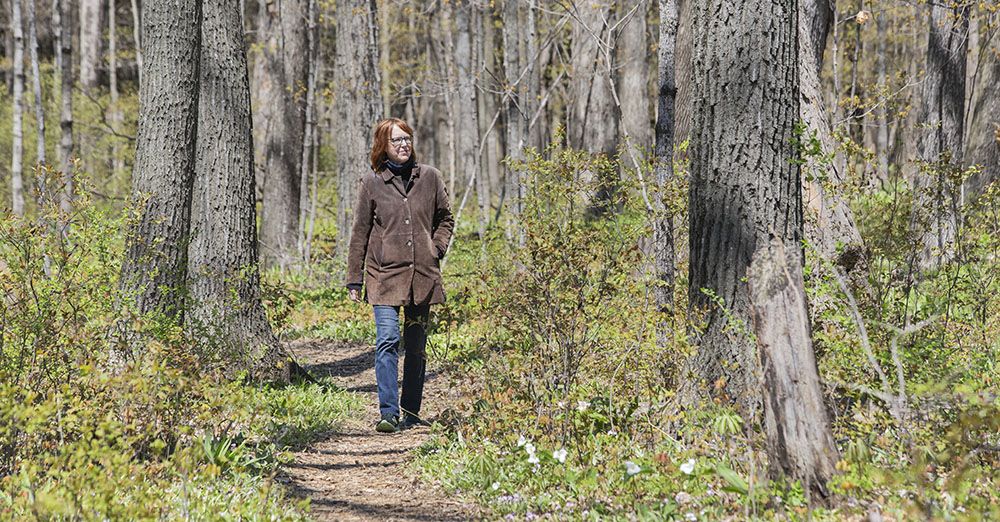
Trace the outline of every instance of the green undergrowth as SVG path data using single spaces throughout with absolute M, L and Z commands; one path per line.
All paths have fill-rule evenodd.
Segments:
M 303 520 L 308 518 L 308 503 L 291 497 L 283 484 L 281 466 L 289 460 L 290 450 L 303 447 L 337 425 L 360 407 L 358 398 L 322 379 L 319 384 L 297 383 L 284 386 L 234 382 L 215 371 L 214 354 L 205 352 L 203 343 L 160 317 L 122 317 L 116 296 L 124 231 L 132 214 L 101 210 L 87 199 L 86 181 L 82 176 L 76 207 L 69 214 L 53 211 L 25 219 L 10 215 L 0 216 L 0 384 L 0 520 Z M 144 335 L 139 359 L 128 364 L 109 357 L 119 339 L 115 332 L 125 322 Z
M 841 457 L 824 502 L 811 502 L 802 485 L 769 476 L 762 419 L 728 407 L 724 382 L 714 383 L 701 406 L 681 409 L 675 394 L 683 359 L 697 348 L 689 335 L 697 319 L 686 315 L 684 164 L 675 165 L 676 179 L 663 190 L 646 189 L 645 196 L 661 199 L 674 219 L 678 258 L 674 315 L 659 314 L 651 297 L 656 283 L 644 252 L 652 226 L 643 189 L 633 171 L 620 178 L 619 161 L 553 148 L 513 166 L 524 176 L 526 198 L 517 202 L 521 227 L 490 230 L 482 241 L 461 224 L 457 232 L 466 239 L 449 253 L 449 303 L 438 309 L 442 360 L 448 362 L 450 381 L 463 398 L 418 452 L 415 467 L 424 479 L 482 505 L 488 520 L 835 520 L 864 517 L 872 510 L 890 519 L 980 520 L 1000 518 L 1000 400 L 997 396 L 997 297 L 1000 199 L 994 187 L 964 208 L 956 256 L 934 271 L 907 271 L 919 231 L 909 228 L 910 195 L 903 189 L 854 194 L 857 215 L 871 252 L 867 262 L 849 275 L 807 246 L 807 285 L 813 316 L 817 357 Z M 898 409 L 885 398 L 900 396 L 906 397 Z

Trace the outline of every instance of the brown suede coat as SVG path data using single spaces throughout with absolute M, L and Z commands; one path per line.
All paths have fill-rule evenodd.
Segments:
M 371 171 L 362 176 L 351 235 L 348 261 L 347 284 L 364 284 L 367 303 L 374 305 L 419 305 L 444 303 L 445 297 L 440 273 L 438 249 L 443 253 L 447 249 L 454 225 L 449 198 L 441 173 L 433 167 L 418 163 L 412 170 L 409 191 L 405 189 L 400 177 L 385 169 L 378 172 Z

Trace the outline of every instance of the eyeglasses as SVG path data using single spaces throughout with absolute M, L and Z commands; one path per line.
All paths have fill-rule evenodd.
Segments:
M 392 138 L 388 140 L 394 147 L 398 147 L 404 144 L 412 144 L 412 136 L 405 136 L 404 137 Z

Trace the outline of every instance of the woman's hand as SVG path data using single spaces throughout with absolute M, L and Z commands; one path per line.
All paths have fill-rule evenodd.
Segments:
M 355 289 L 350 289 L 349 292 L 349 299 L 354 302 L 361 303 L 362 301 L 359 290 Z

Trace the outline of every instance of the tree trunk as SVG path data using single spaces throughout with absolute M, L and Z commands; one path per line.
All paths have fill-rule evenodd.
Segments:
M 140 85 L 138 130 L 133 178 L 132 200 L 141 208 L 141 218 L 127 237 L 125 257 L 122 264 L 120 286 L 124 304 L 131 306 L 137 314 L 163 314 L 180 324 L 183 319 L 183 288 L 186 280 L 188 235 L 190 228 L 191 191 L 194 179 L 198 115 L 201 0 L 146 0 L 143 4 L 145 47 L 143 81 Z
M 674 64 L 677 91 L 675 105 L 674 145 L 679 145 L 690 138 L 691 128 L 691 59 L 692 47 L 691 22 L 692 0 L 677 0 L 678 18 L 675 51 L 676 55 Z
M 522 146 L 524 142 L 522 119 L 524 118 L 522 111 L 525 105 L 522 94 L 524 91 L 519 81 L 523 61 L 519 47 L 521 39 L 520 14 L 520 2 L 503 2 L 502 8 L 503 65 L 504 71 L 504 105 L 506 156 L 511 160 L 518 160 L 522 158 Z M 520 218 L 523 183 L 520 173 L 509 167 L 505 169 L 504 190 L 504 198 L 508 210 L 506 214 L 508 235 L 512 233 Z
M 307 13 L 305 0 L 273 0 L 260 2 L 259 23 L 259 36 L 262 46 L 255 69 L 258 84 L 261 88 L 261 106 L 265 108 L 266 118 L 258 118 L 264 169 L 263 197 L 260 238 L 262 263 L 266 267 L 286 267 L 292 264 L 297 256 L 301 182 L 301 166 L 305 119 L 305 92 L 307 81 L 307 72 L 304 57 L 307 51 L 306 23 Z
M 800 482 L 804 491 L 808 492 L 814 502 L 823 502 L 829 494 L 826 484 L 835 474 L 839 456 L 823 401 L 823 396 L 811 339 L 811 330 L 802 270 L 802 258 L 798 244 L 787 249 L 778 237 L 769 242 L 761 244 L 754 256 L 748 273 L 750 296 L 753 312 L 753 324 L 764 377 L 763 397 L 768 459 L 772 478 Z
M 952 177 L 950 165 L 963 166 L 964 111 L 969 14 L 969 7 L 963 3 L 950 6 L 931 4 L 928 25 L 928 41 L 924 80 L 921 95 L 921 130 L 918 136 L 918 146 L 921 162 L 939 165 L 930 169 L 921 169 L 916 173 L 915 223 L 921 236 L 922 250 L 918 253 L 917 264 L 921 269 L 928 269 L 948 260 L 958 225 L 958 207 L 960 203 L 960 183 Z
M 58 57 L 60 96 L 60 127 L 61 137 L 58 150 L 59 164 L 62 175 L 62 188 L 60 200 L 60 211 L 70 213 L 74 187 L 72 156 L 74 142 L 73 129 L 72 97 L 73 77 L 72 43 L 73 27 L 73 11 L 69 5 L 71 0 L 57 0 L 57 6 L 54 10 L 54 18 L 58 15 L 58 20 L 53 20 L 58 32 L 56 53 Z
M 37 31 L 37 26 L 35 10 L 35 0 L 27 1 L 27 21 L 29 33 L 29 46 L 32 75 L 32 81 L 36 127 L 36 154 L 35 165 L 46 165 L 46 159 L 45 120 L 43 106 L 44 101 L 42 92 Z M 47 187 L 44 179 L 40 179 L 35 183 L 39 190 L 39 198 L 44 200 L 44 192 Z
M 13 48 L 13 88 L 12 135 L 13 139 L 11 161 L 12 187 L 12 209 L 15 215 L 24 216 L 23 142 L 24 60 L 23 55 L 24 49 L 23 20 L 21 10 L 21 0 L 12 0 Z
M 116 131 L 120 129 L 123 118 L 119 103 L 117 44 L 117 27 L 116 4 L 115 0 L 108 0 L 108 45 L 109 67 L 109 87 L 111 103 L 109 109 L 109 119 L 111 125 Z M 124 171 L 125 166 L 121 154 L 119 140 L 115 139 L 112 143 L 112 175 L 115 176 Z
M 202 47 L 199 82 L 198 133 L 191 215 L 191 240 L 188 251 L 188 287 L 194 302 L 187 326 L 207 327 L 208 339 L 215 343 L 230 375 L 287 382 L 289 377 L 287 357 L 272 330 L 261 302 L 256 231 L 253 152 L 248 71 L 243 27 L 239 4 L 230 0 L 203 0 Z
M 971 196 L 979 193 L 990 183 L 1000 179 L 1000 59 L 996 58 L 998 51 L 993 48 L 986 48 L 979 55 L 987 57 L 982 65 L 983 69 L 980 78 L 977 82 L 979 90 L 975 103 L 971 111 L 971 119 L 968 136 L 965 141 L 966 151 L 964 156 L 967 165 L 979 165 L 982 171 L 966 181 L 966 193 Z
M 97 87 L 98 83 L 98 67 L 102 60 L 101 51 L 101 17 L 100 12 L 101 0 L 79 0 L 80 52 L 79 56 L 80 72 L 80 87 L 87 90 Z
M 360 176 L 371 169 L 369 155 L 374 126 L 383 118 L 384 112 L 381 101 L 381 81 L 379 66 L 379 37 L 376 18 L 377 12 L 375 0 L 349 0 L 337 9 L 336 53 L 334 71 L 334 81 L 339 130 L 335 138 L 338 179 L 338 227 L 337 258 L 345 260 Z M 420 143 L 424 143 L 418 134 L 413 145 L 419 159 Z
M 609 43 L 608 33 L 613 4 L 593 2 L 578 2 L 574 8 L 575 21 L 572 34 L 572 94 L 573 98 L 572 117 L 569 133 L 571 147 L 614 156 L 617 148 L 618 122 L 610 89 L 610 69 L 607 63 L 607 57 L 601 50 L 600 45 Z
M 307 72 L 307 88 L 305 96 L 306 107 L 304 137 L 300 167 L 300 176 L 299 229 L 298 254 L 303 263 L 308 265 L 310 257 L 306 231 L 308 219 L 309 201 L 310 190 L 308 190 L 310 174 L 310 160 L 314 149 L 313 145 L 316 128 L 316 120 L 315 93 L 317 80 L 318 60 L 318 36 L 317 23 L 318 17 L 317 0 L 308 0 L 307 35 L 307 53 L 306 58 Z M 313 170 L 312 175 L 317 175 Z
M 843 183 L 843 177 L 835 162 L 824 162 L 818 157 L 806 157 L 805 169 L 811 179 L 805 181 L 804 192 L 805 203 L 810 210 L 809 218 L 805 222 L 805 233 L 810 242 L 821 252 L 832 260 L 841 261 L 839 256 L 843 253 L 843 260 L 857 259 L 858 254 L 864 252 L 863 242 L 849 207 L 837 194 L 837 190 Z M 799 0 L 799 62 L 801 119 L 807 128 L 802 139 L 809 138 L 814 132 L 820 143 L 821 155 L 832 155 L 837 151 L 830 123 L 830 115 L 823 98 L 821 75 L 823 56 L 833 15 L 829 0 Z
M 130 0 L 133 23 L 133 34 L 137 66 L 139 71 L 139 81 L 141 82 L 142 79 L 141 74 L 143 67 L 142 53 L 141 18 L 141 8 L 139 4 L 139 0 Z
M 673 177 L 674 122 L 677 90 L 675 79 L 675 62 L 678 15 L 676 0 L 659 0 L 658 93 L 658 102 L 655 132 L 655 153 L 656 157 L 655 184 L 663 190 L 667 187 Z M 653 234 L 653 246 L 654 268 L 658 284 L 654 289 L 654 296 L 657 308 L 662 312 L 673 312 L 674 271 L 674 256 L 673 219 L 665 202 L 666 194 L 662 193 L 654 199 L 657 214 Z M 658 343 L 663 347 L 667 341 L 665 324 L 658 327 Z
M 684 383 L 681 392 L 686 401 L 693 402 L 703 384 L 710 386 L 722 379 L 725 393 L 751 412 L 759 402 L 757 361 L 749 336 L 750 305 L 746 286 L 743 282 L 754 251 L 768 241 L 771 231 L 795 245 L 802 237 L 802 217 L 800 168 L 789 160 L 798 154 L 791 144 L 793 128 L 799 117 L 797 25 L 797 2 L 776 0 L 712 0 L 693 6 L 693 24 L 691 175 L 689 194 L 690 236 L 690 269 L 689 304 L 692 314 L 704 317 L 705 330 L 697 338 L 699 349 L 688 361 L 687 373 L 696 377 Z
M 650 72 L 649 47 L 646 36 L 648 8 L 641 5 L 623 27 L 619 28 L 620 34 L 619 38 L 622 64 L 617 75 L 618 92 L 621 103 L 621 120 L 623 127 L 621 134 L 630 136 L 629 153 L 637 159 L 647 157 L 653 144 L 652 139 L 653 135 L 650 116 L 649 79 Z M 627 13 L 633 7 L 634 2 L 619 0 L 618 12 Z M 671 67 L 674 59 L 671 55 Z
M 462 189 L 469 184 L 468 180 L 479 174 L 479 143 L 478 98 L 475 86 L 475 80 L 479 69 L 475 51 L 476 45 L 475 41 L 477 22 L 476 12 L 479 8 L 472 1 L 455 6 L 457 36 L 455 46 L 455 63 L 457 71 L 457 100 L 458 118 L 456 131 L 458 164 L 461 172 L 460 180 Z M 479 225 L 480 234 L 485 231 L 484 222 L 480 220 Z M 453 191 L 454 197 L 463 197 L 458 193 Z

